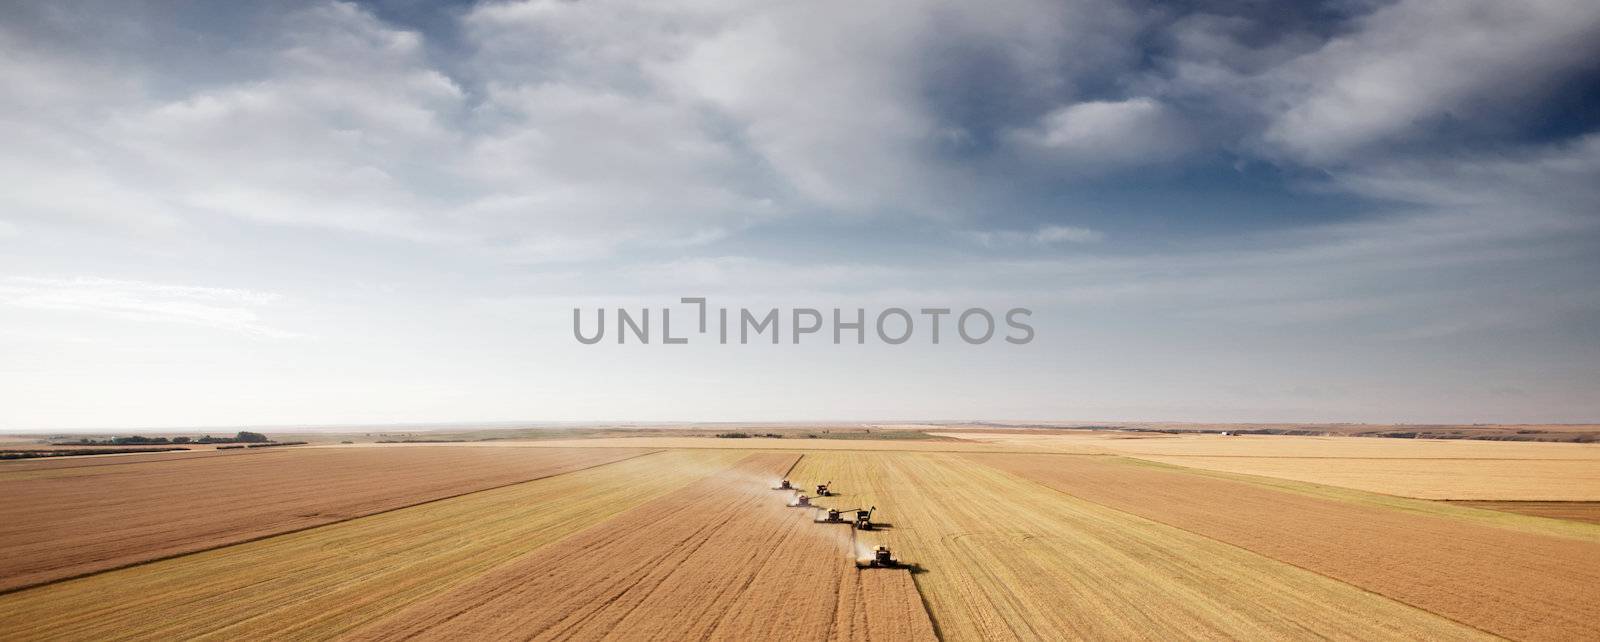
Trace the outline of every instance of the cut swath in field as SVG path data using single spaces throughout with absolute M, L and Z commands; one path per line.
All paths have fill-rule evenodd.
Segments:
M 1483 500 L 1459 500 L 1450 502 L 1454 505 L 1513 513 L 1523 515 L 1596 524 L 1600 524 L 1600 501 L 1537 501 L 1517 500 L 1505 501 Z
M 898 555 L 926 570 L 914 576 L 941 634 L 947 639 L 1278 639 L 1312 637 L 1343 639 L 1469 639 L 1489 637 L 1449 620 L 1233 546 L 1078 499 L 953 454 L 885 454 L 868 457 L 834 454 L 808 454 L 791 476 L 800 479 L 833 479 L 843 497 L 822 501 L 828 505 L 876 505 L 890 527 L 869 536 L 892 545 Z
M 529 552 L 607 519 L 727 466 L 741 457 L 742 453 L 705 451 L 650 454 L 580 471 L 379 514 L 299 532 L 0 595 L 0 629 L 7 639 L 149 639 L 329 638 L 456 585 Z
M 848 531 L 814 524 L 810 510 L 785 507 L 786 494 L 769 490 L 772 480 L 791 467 L 798 454 L 752 454 L 738 468 L 700 481 L 415 606 L 356 634 L 362 638 L 480 639 L 527 635 L 539 639 L 591 639 L 632 632 L 662 639 L 819 639 L 898 640 L 932 639 L 932 630 L 906 571 L 857 571 L 852 565 Z

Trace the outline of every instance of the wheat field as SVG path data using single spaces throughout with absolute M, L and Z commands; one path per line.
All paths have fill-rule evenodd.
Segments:
M 664 438 L 310 448 L 238 454 L 0 467 L 0 548 L 14 585 L 0 595 L 0 636 L 7 640 L 166 639 L 819 639 L 838 640 L 1293 639 L 1562 640 L 1600 638 L 1600 525 L 1373 492 L 1358 487 L 1152 461 L 1245 458 L 1255 443 L 1264 459 L 1303 457 L 1308 441 L 1093 440 L 998 433 L 950 441 Z M 876 507 L 873 531 L 816 522 L 817 510 L 789 507 L 796 494 L 771 489 L 786 475 L 802 491 L 827 481 L 838 494 L 814 502 L 841 509 Z M 1374 440 L 1330 449 L 1321 461 L 1456 461 L 1457 446 L 1423 454 L 1425 444 Z M 1511 448 L 1500 453 L 1524 463 L 1589 457 L 1581 445 L 1551 444 L 1568 450 Z M 904 567 L 859 570 L 854 563 L 876 545 L 888 545 Z M 1504 478 L 1466 479 L 1461 484 L 1513 497 L 1526 490 Z M 57 551 L 41 544 L 40 533 L 64 533 Z M 1124 446 L 1120 441 L 1176 444 Z

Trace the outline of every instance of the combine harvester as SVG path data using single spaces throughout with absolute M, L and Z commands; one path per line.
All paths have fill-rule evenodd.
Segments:
M 791 507 L 812 508 L 813 506 L 810 502 L 810 497 L 804 494 L 800 494 L 787 505 Z
M 878 544 L 872 548 L 870 554 L 864 558 L 857 558 L 855 562 L 857 569 L 883 568 L 888 569 L 909 569 L 914 568 L 894 557 L 888 545 Z M 870 518 L 875 510 L 875 506 L 867 510 L 856 510 L 855 527 L 852 531 L 852 543 L 857 551 L 861 550 L 860 545 L 856 543 L 858 533 L 862 530 L 870 530 L 874 528 Z
M 772 490 L 789 491 L 795 490 L 791 483 L 788 479 L 782 479 L 778 487 L 773 487 Z
M 875 506 L 868 509 L 853 508 L 849 509 L 826 509 L 826 516 L 820 516 L 813 521 L 820 523 L 851 524 L 856 530 L 873 530 L 877 527 L 870 519 L 875 510 Z M 844 519 L 844 514 L 853 511 L 855 516 L 850 520 Z
M 854 524 L 854 528 L 858 530 L 873 530 L 875 527 L 871 519 L 872 513 L 876 511 L 874 506 L 866 510 L 856 509 Z
M 867 509 L 844 509 L 832 508 L 826 509 L 825 516 L 820 516 L 813 521 L 817 523 L 852 524 L 852 546 L 858 551 L 862 549 L 856 544 L 857 532 L 865 530 L 874 530 L 875 526 L 870 519 L 877 507 L 873 506 Z M 885 568 L 894 569 L 912 568 L 894 557 L 888 546 L 880 544 L 873 548 L 868 557 L 855 559 L 855 564 L 858 569 Z M 851 511 L 855 513 L 853 521 L 846 521 L 844 514 Z M 805 496 L 801 494 L 800 499 L 805 500 Z
M 881 568 L 905 568 L 904 564 L 893 556 L 888 546 L 884 545 L 878 545 L 873 550 L 870 557 L 856 560 L 856 565 L 858 569 Z
M 829 482 L 816 485 L 816 495 L 820 497 L 828 497 L 833 495 L 829 488 L 831 484 L 831 479 Z

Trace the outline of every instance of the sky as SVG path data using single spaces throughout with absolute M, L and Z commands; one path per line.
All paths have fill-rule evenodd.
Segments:
M 0 429 L 12 430 L 499 421 L 1135 420 L 1297 422 L 1591 422 L 1600 420 L 1600 3 L 1582 0 L 1338 0 L 1323 2 L 1052 0 L 747 3 L 716 0 L 469 2 L 68 2 L 0 4 Z M 777 307 L 786 334 L 792 309 L 950 308 L 1029 309 L 1033 341 L 971 344 L 921 328 L 905 344 L 830 342 L 828 328 L 797 343 L 661 342 L 576 341 L 573 309 L 589 324 L 599 309 L 672 309 L 674 334 L 695 329 L 686 296 L 759 315 Z

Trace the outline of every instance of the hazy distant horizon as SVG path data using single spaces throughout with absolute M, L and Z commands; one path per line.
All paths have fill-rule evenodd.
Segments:
M 60 434 L 187 433 L 254 431 L 275 431 L 297 433 L 337 433 L 391 431 L 430 432 L 470 429 L 486 430 L 553 429 L 588 427 L 625 429 L 715 427 L 731 426 L 774 427 L 842 426 L 871 427 L 885 426 L 897 429 L 912 426 L 961 426 L 986 424 L 998 427 L 1089 427 L 1154 424 L 1170 425 L 1307 426 L 1544 426 L 1586 427 L 1600 426 L 1600 422 L 1366 422 L 1322 421 L 1200 421 L 1141 419 L 886 419 L 869 420 L 851 419 L 847 420 L 677 421 L 535 421 L 437 422 L 374 424 L 314 424 L 106 427 L 73 427 L 53 429 L 36 429 L 0 427 L 0 434 L 19 435 Z

